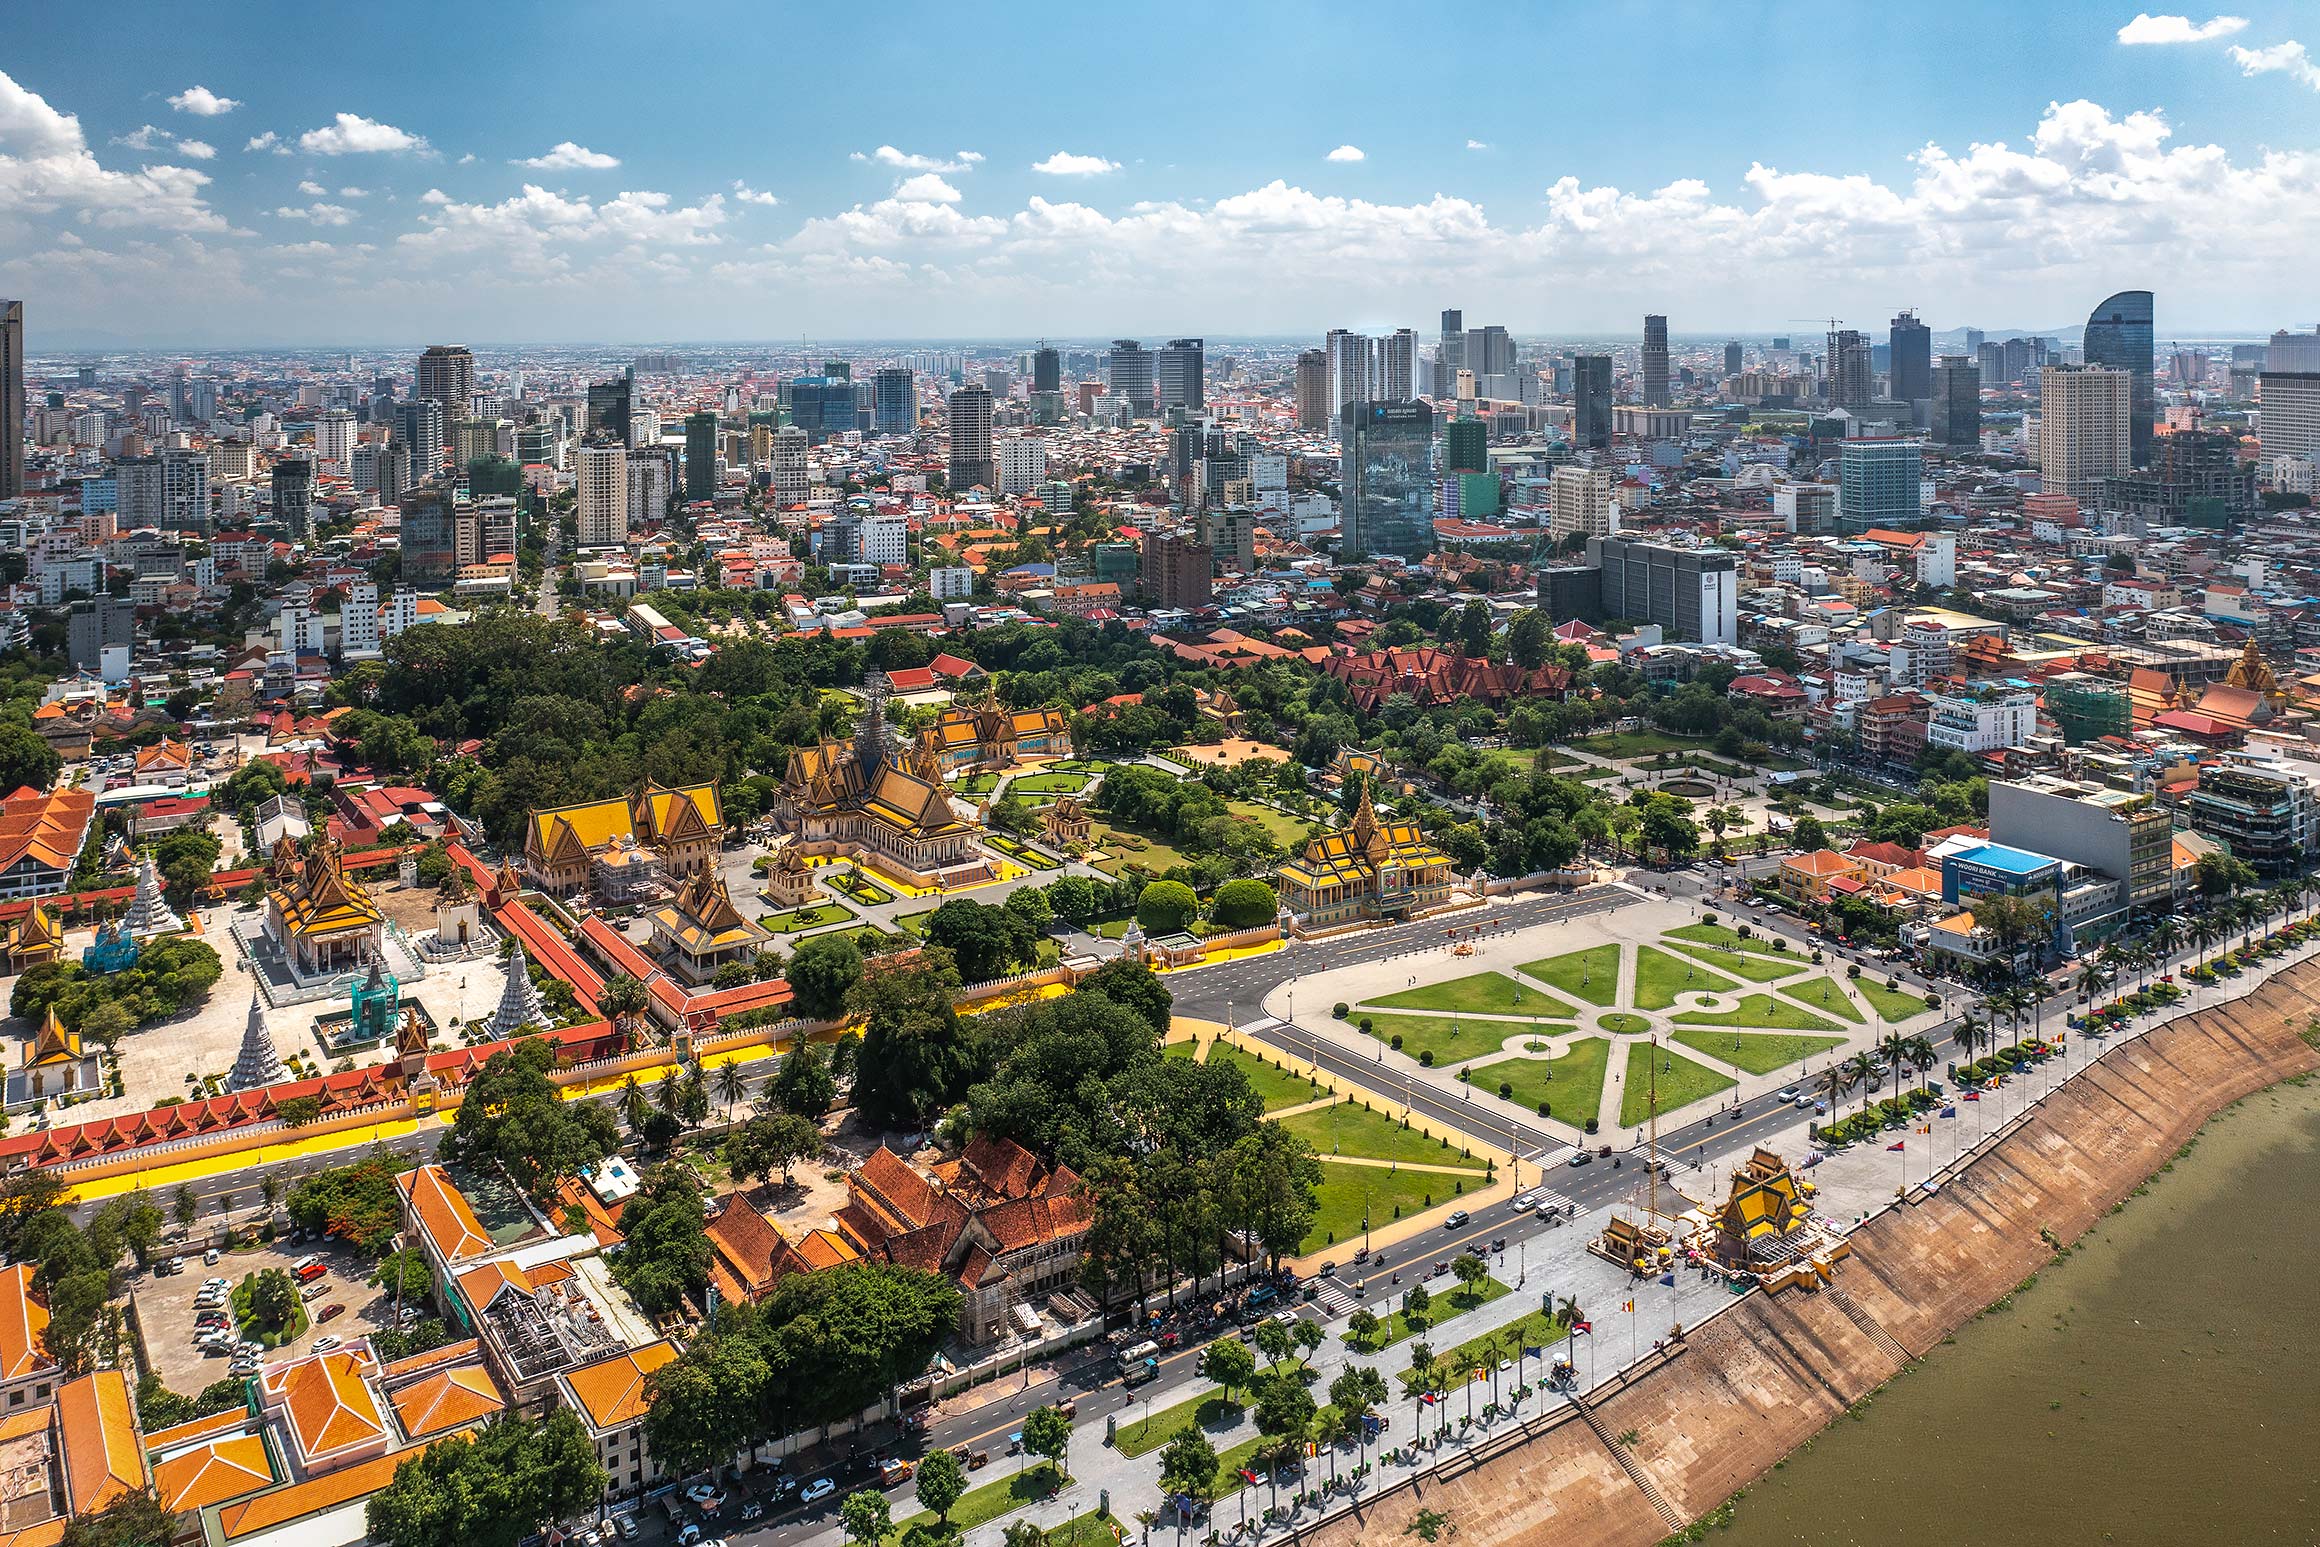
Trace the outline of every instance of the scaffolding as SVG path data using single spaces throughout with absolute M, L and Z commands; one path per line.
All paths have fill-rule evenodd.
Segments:
M 2133 726 L 2132 703 L 2125 683 L 2076 672 L 2060 674 L 2044 683 L 2045 709 L 2060 728 L 2066 743 L 2074 746 L 2100 737 L 2129 735 Z

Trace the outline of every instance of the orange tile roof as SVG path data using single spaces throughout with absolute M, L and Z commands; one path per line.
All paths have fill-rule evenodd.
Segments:
M 324 1473 L 309 1480 L 273 1490 L 224 1506 L 217 1515 L 221 1535 L 230 1541 L 351 1502 L 387 1486 L 401 1462 L 414 1459 L 422 1452 L 416 1447 Z
M 1847 874 L 1860 869 L 1858 862 L 1830 850 L 1818 850 L 1790 856 L 1783 861 L 1784 866 L 1815 876 L 1830 876 Z
M 252 1432 L 212 1440 L 172 1454 L 154 1465 L 154 1478 L 164 1508 L 188 1513 L 231 1500 L 272 1485 L 276 1481 L 262 1434 Z
M 448 1262 L 492 1249 L 494 1244 L 467 1202 L 440 1165 L 424 1165 L 397 1178 L 397 1185 L 442 1260 Z
M 228 1433 L 248 1423 L 251 1415 L 245 1405 L 145 1434 L 145 1441 L 150 1453 L 158 1453 L 182 1445 Z
M 64 1384 L 57 1393 L 71 1512 L 77 1515 L 101 1511 L 116 1499 L 144 1488 L 147 1476 L 125 1374 L 117 1369 L 101 1370 Z
M 94 814 L 95 794 L 83 788 L 67 788 L 44 794 L 25 786 L 0 800 L 0 872 L 11 868 L 29 855 L 50 869 L 68 870 L 76 860 Z
M 447 1369 L 395 1392 L 391 1399 L 405 1435 L 415 1440 L 475 1423 L 503 1410 L 506 1404 L 488 1371 L 479 1363 L 470 1363 Z
M 366 1379 L 370 1359 L 345 1348 L 294 1363 L 268 1379 L 269 1388 L 283 1397 L 282 1410 L 300 1450 L 309 1461 L 384 1437 L 388 1430 Z
M 45 1349 L 45 1331 L 50 1317 L 46 1305 L 32 1295 L 32 1282 L 35 1270 L 31 1264 L 19 1264 L 0 1271 L 0 1382 L 12 1382 L 43 1370 L 56 1368 Z
M 598 1430 L 617 1429 L 642 1418 L 650 1406 L 646 1396 L 647 1376 L 676 1359 L 675 1345 L 663 1339 L 568 1372 L 563 1378 Z

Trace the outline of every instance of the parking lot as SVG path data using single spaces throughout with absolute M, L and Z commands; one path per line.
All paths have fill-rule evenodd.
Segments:
M 202 1250 L 189 1246 L 183 1250 L 183 1272 L 168 1275 L 140 1274 L 132 1288 L 148 1363 L 172 1390 L 188 1397 L 229 1374 L 230 1356 L 205 1354 L 196 1344 L 196 1301 L 206 1278 L 225 1277 L 230 1290 L 246 1276 L 273 1267 L 289 1272 L 300 1259 L 313 1255 L 328 1271 L 316 1281 L 325 1291 L 304 1302 L 309 1325 L 293 1340 L 262 1355 L 263 1364 L 281 1363 L 304 1353 L 325 1335 L 347 1339 L 373 1331 L 386 1324 L 372 1313 L 392 1314 L 381 1292 L 367 1282 L 372 1265 L 348 1245 L 335 1239 L 301 1243 L 287 1237 L 272 1246 L 219 1253 L 216 1265 L 205 1264 Z M 325 1321 L 321 1317 L 332 1304 L 345 1308 Z

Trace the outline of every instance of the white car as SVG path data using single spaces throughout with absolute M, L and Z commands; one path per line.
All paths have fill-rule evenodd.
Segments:
M 329 1352 L 341 1346 L 344 1339 L 336 1335 L 326 1335 L 312 1344 L 311 1353 L 320 1354 Z
M 1780 1092 L 1777 1099 L 1783 1103 L 1793 1103 L 1801 1092 L 1797 1087 L 1789 1087 Z

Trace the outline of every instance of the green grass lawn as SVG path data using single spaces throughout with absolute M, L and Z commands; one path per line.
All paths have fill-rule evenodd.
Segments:
M 1671 932 L 1664 943 L 1686 956 L 1696 959 L 1721 971 L 1759 983 L 1774 981 L 1793 975 L 1810 967 L 1809 953 L 1775 952 L 1755 941 L 1707 942 L 1685 939 L 1681 930 Z M 1696 925 L 1683 928 L 1696 930 L 1705 927 Z M 1727 944 L 1737 944 L 1737 949 L 1726 949 Z
M 985 842 L 1011 859 L 1035 871 L 1051 871 L 1059 868 L 1059 862 L 1004 834 L 986 833 Z
M 1228 1401 L 1220 1388 L 1211 1388 L 1202 1394 L 1117 1427 L 1113 1447 L 1123 1456 L 1134 1458 L 1161 1448 L 1178 1433 L 1190 1427 L 1225 1428 L 1237 1421 L 1244 1408 L 1239 1401 Z
M 1230 814 L 1260 822 L 1283 849 L 1293 853 L 1300 852 L 1309 824 L 1303 820 L 1271 807 L 1244 800 L 1227 800 L 1226 805 Z
M 1374 1339 L 1366 1342 L 1356 1339 L 1351 1332 L 1343 1333 L 1343 1340 L 1358 1353 L 1374 1354 L 1417 1332 L 1422 1332 L 1510 1293 L 1508 1286 L 1494 1277 L 1485 1277 L 1471 1293 L 1462 1285 L 1435 1299 L 1418 1328 L 1412 1328 L 1403 1312 L 1398 1310 L 1383 1318 Z
M 1049 1498 L 1070 1480 L 1067 1476 L 1059 1476 L 1053 1465 L 1042 1460 L 1010 1476 L 973 1488 L 961 1495 L 948 1512 L 948 1525 L 953 1536 Z M 936 1525 L 935 1514 L 924 1511 L 897 1521 L 885 1541 L 901 1544 L 916 1527 L 932 1531 Z
M 1436 1351 L 1437 1359 L 1445 1368 L 1462 1372 L 1493 1366 L 1499 1359 L 1514 1357 L 1513 1348 L 1524 1346 L 1541 1347 L 1560 1341 L 1567 1329 L 1563 1321 L 1543 1310 L 1534 1310 L 1512 1323 L 1470 1339 L 1450 1349 Z M 1406 1394 L 1414 1385 L 1415 1367 L 1405 1367 L 1398 1375 Z
M 1595 1017 L 1595 1024 L 1601 1030 L 1618 1035 L 1637 1035 L 1649 1031 L 1652 1024 L 1648 1018 L 1631 1012 L 1613 1011 Z
M 895 916 L 893 920 L 896 929 L 918 938 L 923 938 L 926 924 L 936 909 L 930 908 L 916 912 Z
M 1853 987 L 1876 1008 L 1879 1015 L 1887 1022 L 1897 1023 L 1925 1013 L 1928 1008 L 1923 995 L 1906 989 L 1894 990 L 1865 976 L 1853 981 Z
M 1830 1049 L 1842 1046 L 1844 1038 L 1834 1037 L 1735 1031 L 1694 1027 L 1675 1032 L 1675 1042 L 1754 1074 L 1766 1074 L 1799 1062 Z
M 1328 1107 L 1279 1119 L 1284 1128 L 1304 1138 L 1321 1158 L 1339 1155 L 1482 1171 L 1485 1161 L 1460 1155 L 1460 1149 L 1405 1126 L 1397 1119 L 1346 1100 Z
M 1775 955 L 1773 947 L 1760 937 L 1742 938 L 1730 925 L 1694 923 L 1676 927 L 1665 932 L 1667 939 L 1761 955 Z
M 1111 1518 L 1097 1515 L 1091 1511 L 1078 1514 L 1064 1524 L 1045 1531 L 1042 1538 L 1043 1547 L 1117 1547 L 1122 1538 Z
M 1132 863 L 1156 875 L 1187 863 L 1185 856 L 1170 844 L 1150 834 L 1098 821 L 1091 826 L 1091 847 L 1106 856 L 1094 866 L 1102 873 L 1116 878 L 1125 865 Z
M 1363 1019 L 1372 1023 L 1371 1035 L 1390 1044 L 1396 1036 L 1402 1039 L 1398 1050 L 1414 1058 L 1431 1051 L 1435 1066 L 1453 1066 L 1460 1060 L 1470 1060 L 1496 1054 L 1509 1036 L 1566 1034 L 1575 1028 L 1568 1024 L 1519 1020 L 1496 1020 L 1375 1012 L 1365 1007 L 1353 1011 L 1347 1019 L 1358 1028 Z
M 1436 983 L 1425 984 L 1367 1001 L 1368 1005 L 1383 1008 L 1514 1015 L 1570 1015 L 1573 1008 L 1536 989 L 1523 986 L 1501 972 L 1484 972 Z
M 954 793 L 964 796 L 979 796 L 989 794 L 997 788 L 1001 775 L 990 772 L 980 772 L 960 781 L 954 786 Z
M 1446 1206 L 1455 1195 L 1456 1178 L 1438 1173 L 1409 1171 L 1395 1172 L 1376 1167 L 1333 1164 L 1324 1156 L 1321 1160 L 1322 1179 L 1316 1189 L 1313 1222 L 1298 1251 L 1304 1254 L 1358 1241 L 1366 1208 L 1372 1227 L 1381 1228 L 1396 1218 L 1414 1216 L 1429 1207 Z
M 1582 1129 L 1589 1120 L 1598 1118 L 1611 1045 L 1605 1038 L 1589 1037 L 1574 1043 L 1569 1052 L 1552 1060 L 1508 1059 L 1477 1071 L 1476 1082 L 1494 1094 L 1502 1082 L 1514 1087 L 1508 1100 L 1535 1114 L 1539 1101 L 1550 1102 L 1552 1118 Z
M 1837 1024 L 1798 1005 L 1768 994 L 1759 993 L 1745 996 L 1734 1006 L 1718 1010 L 1691 1012 L 1673 1017 L 1674 1024 L 1748 1027 L 1775 1030 L 1824 1032 L 1842 1030 Z
M 1658 1109 L 1662 1115 L 1734 1086 L 1737 1082 L 1662 1046 L 1657 1053 L 1664 1067 L 1657 1077 Z M 1624 1126 L 1643 1124 L 1649 1112 L 1650 1060 L 1654 1051 L 1647 1043 L 1630 1044 L 1621 1107 L 1621 1121 Z
M 1306 1078 L 1276 1067 L 1259 1057 L 1219 1040 L 1211 1044 L 1207 1059 L 1211 1064 L 1230 1064 L 1241 1068 L 1251 1087 L 1264 1102 L 1267 1113 L 1317 1100 L 1328 1094 L 1326 1090 Z
M 1825 973 L 1805 980 L 1784 984 L 1779 991 L 1783 996 L 1794 999 L 1817 1013 L 1834 1016 L 1857 1025 L 1864 1021 L 1863 1015 L 1840 985 Z
M 895 901 L 895 893 L 857 871 L 845 871 L 824 877 L 827 884 L 842 894 L 860 902 L 874 905 Z
M 1575 997 L 1602 1007 L 1610 1007 L 1616 1003 L 1619 974 L 1619 947 L 1615 944 L 1606 944 L 1520 965 L 1518 970 Z
M 1578 739 L 1571 742 L 1572 746 L 1600 757 L 1624 759 L 1653 755 L 1663 752 L 1683 752 L 1705 749 L 1705 742 L 1680 738 L 1655 730 L 1643 731 Z
M 1685 992 L 1728 992 L 1737 990 L 1738 985 L 1687 958 L 1642 945 L 1638 952 L 1635 1002 L 1639 1008 L 1650 1010 L 1668 1009 L 1676 1003 L 1678 995 Z
M 825 926 L 852 918 L 852 913 L 841 905 L 830 903 L 816 905 L 777 914 L 763 915 L 759 921 L 763 927 L 776 934 L 794 933 Z
M 1079 793 L 1092 781 L 1088 774 L 1074 772 L 1045 772 L 1017 776 L 1007 785 L 1010 794 L 1055 793 Z

